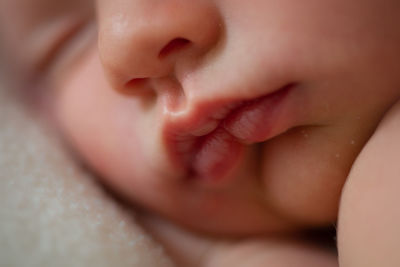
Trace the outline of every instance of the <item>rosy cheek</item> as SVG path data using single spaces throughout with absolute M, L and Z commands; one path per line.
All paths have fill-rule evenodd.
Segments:
M 141 125 L 142 120 L 140 102 L 112 90 L 105 78 L 97 53 L 93 52 L 80 62 L 61 85 L 56 96 L 55 111 L 61 129 L 67 139 L 89 165 L 109 183 L 127 195 L 138 195 L 131 189 L 136 187 L 136 191 L 149 187 L 149 179 L 142 178 L 152 176 L 153 169 L 148 166 L 149 151 L 144 150 L 148 140 L 155 140 L 152 136 L 142 137 L 146 134 Z

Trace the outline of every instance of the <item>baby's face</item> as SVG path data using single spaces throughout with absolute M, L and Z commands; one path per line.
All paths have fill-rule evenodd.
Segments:
M 209 232 L 242 234 L 328 224 L 335 221 L 340 193 L 351 165 L 384 113 L 399 96 L 400 71 L 400 2 L 396 0 L 302 0 L 98 0 L 98 40 L 71 68 L 64 72 L 54 102 L 54 108 L 60 124 L 75 147 L 106 182 L 123 195 L 190 227 Z

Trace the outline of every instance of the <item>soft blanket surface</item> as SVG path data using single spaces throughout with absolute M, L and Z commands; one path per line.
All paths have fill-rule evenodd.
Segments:
M 143 267 L 172 266 L 161 247 L 154 242 L 135 222 L 132 214 L 124 210 L 103 192 L 89 173 L 85 173 L 64 149 L 53 132 L 36 118 L 0 86 L 0 266 L 30 266 L 34 267 L 59 266 L 138 266 Z

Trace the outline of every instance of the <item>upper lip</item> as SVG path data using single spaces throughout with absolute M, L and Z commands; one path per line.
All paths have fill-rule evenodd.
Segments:
M 223 101 L 219 101 L 199 103 L 189 111 L 184 113 L 172 113 L 172 115 L 164 126 L 163 131 L 163 135 L 167 150 L 167 153 L 174 166 L 184 172 L 188 171 L 189 166 L 195 152 L 196 143 L 200 138 L 208 135 L 220 126 L 222 121 L 236 108 L 240 106 L 244 101 L 238 100 L 230 101 L 224 100 Z
M 235 114 L 237 112 L 265 98 L 271 97 L 278 92 L 287 91 L 292 87 L 292 83 L 265 95 L 260 96 L 256 96 L 250 99 L 230 99 L 216 100 L 198 103 L 185 112 L 171 112 L 169 118 L 163 128 L 163 135 L 169 156 L 175 166 L 182 169 L 185 173 L 187 171 L 196 151 L 197 141 L 203 137 L 209 135 L 217 129 L 221 127 L 227 128 L 226 125 Z M 239 140 L 241 136 L 237 135 L 230 133 Z M 247 140 L 242 140 L 245 144 Z M 229 126 L 227 130 L 229 131 Z

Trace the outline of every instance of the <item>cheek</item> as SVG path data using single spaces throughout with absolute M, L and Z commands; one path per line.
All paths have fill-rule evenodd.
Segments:
M 126 195 L 132 195 L 131 189 L 142 193 L 150 190 L 140 190 L 150 186 L 151 180 L 143 178 L 151 175 L 147 173 L 146 164 L 143 159 L 144 150 L 134 126 L 139 120 L 134 104 L 126 101 L 126 97 L 118 94 L 110 88 L 105 80 L 100 64 L 95 55 L 83 61 L 69 77 L 67 81 L 62 85 L 56 97 L 55 112 L 61 129 L 72 146 L 93 169 L 109 184 Z
M 310 225 L 321 225 L 333 223 L 336 219 L 338 208 L 338 204 L 342 188 L 352 164 L 364 141 L 365 137 L 357 139 L 357 143 L 351 143 L 351 138 L 355 136 L 351 129 L 347 130 L 341 127 L 334 127 L 304 127 L 293 130 L 265 145 L 263 155 L 263 179 L 265 187 L 265 195 L 268 200 L 277 211 L 286 217 L 303 224 Z

